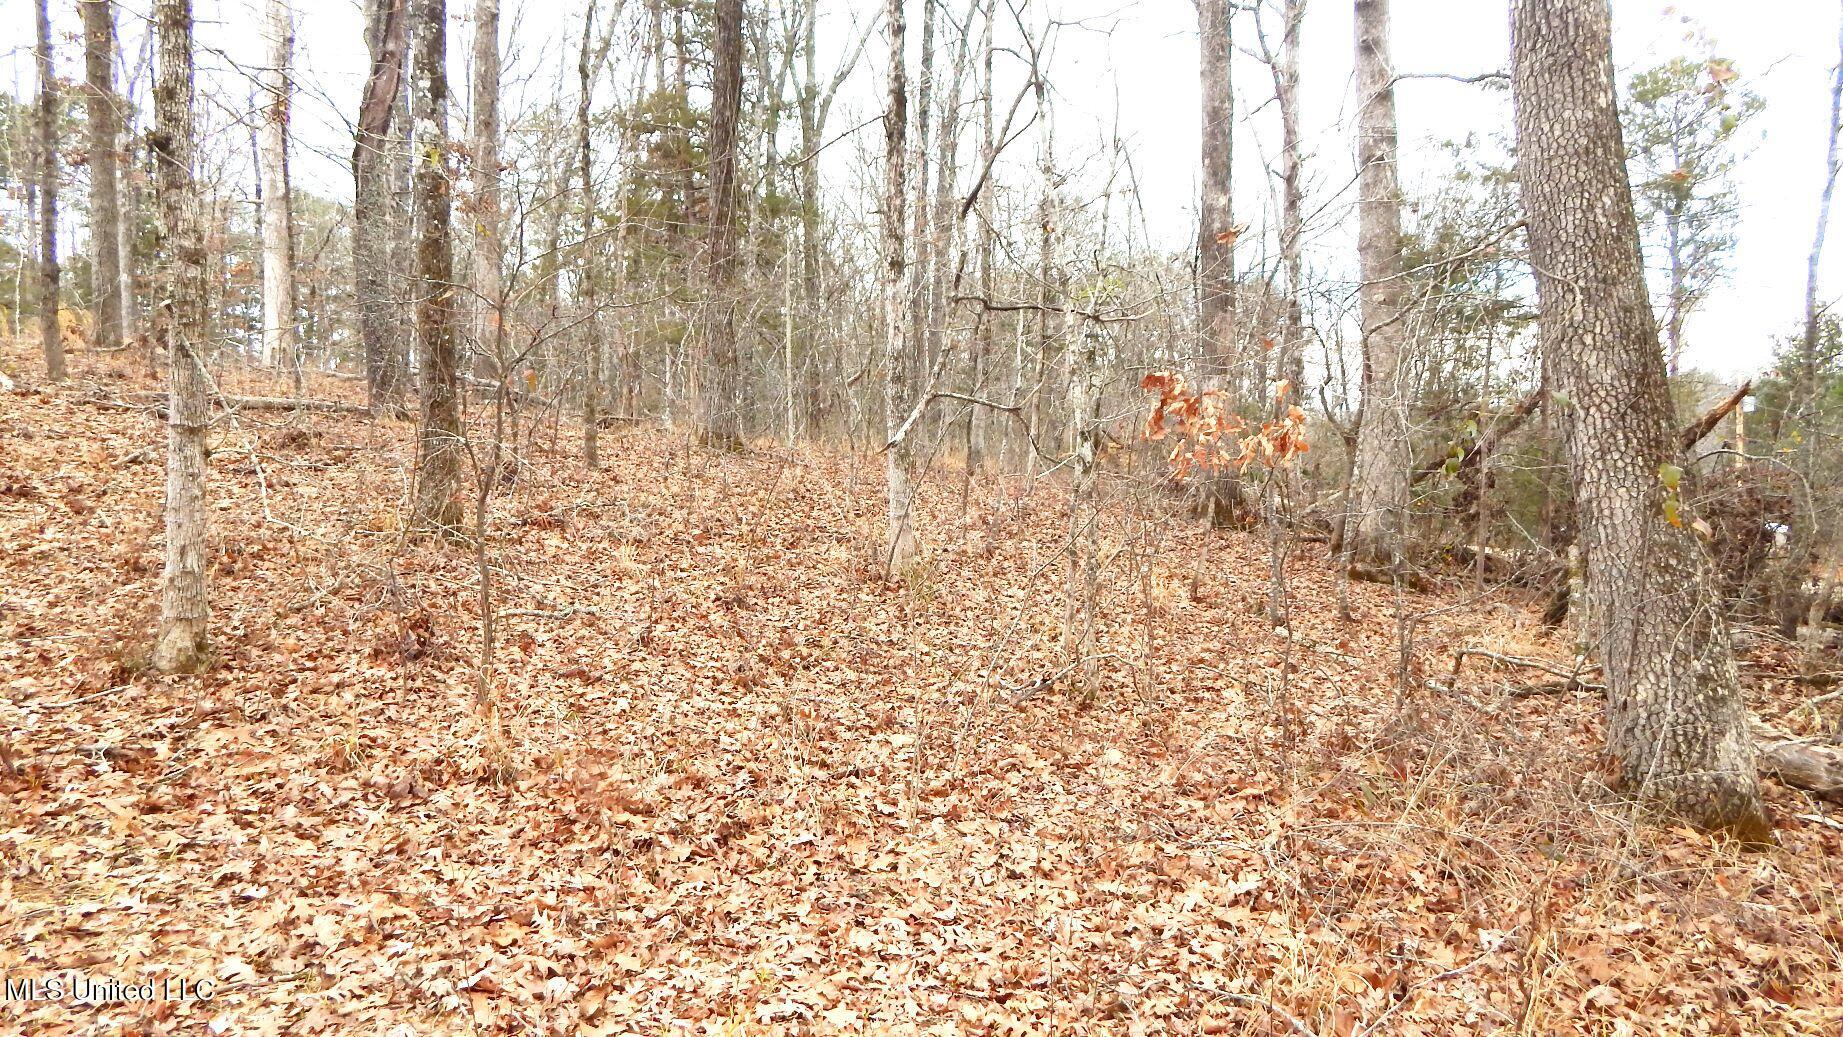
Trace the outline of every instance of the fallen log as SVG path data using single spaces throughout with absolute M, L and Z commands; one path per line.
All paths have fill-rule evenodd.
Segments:
M 1843 749 L 1819 743 L 1816 739 L 1798 738 L 1755 719 L 1750 723 L 1758 753 L 1758 765 L 1761 772 L 1790 787 L 1802 790 L 1830 803 L 1843 804 Z
M 218 396 L 213 399 L 221 408 L 233 410 L 282 411 L 302 410 L 318 412 L 363 414 L 368 412 L 365 405 L 309 398 L 267 397 L 262 396 Z M 144 402 L 144 406 L 163 408 L 168 394 L 155 392 L 126 393 L 123 400 Z M 116 401 L 97 399 L 91 402 L 105 406 L 114 405 Z

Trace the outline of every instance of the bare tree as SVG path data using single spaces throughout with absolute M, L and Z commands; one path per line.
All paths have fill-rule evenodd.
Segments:
M 157 0 L 152 8 L 157 55 L 154 96 L 155 122 L 148 144 L 154 162 L 160 221 L 156 253 L 161 285 L 153 315 L 154 341 L 167 355 L 169 397 L 167 403 L 167 475 L 165 497 L 165 558 L 160 621 L 150 662 L 162 672 L 192 672 L 206 666 L 208 610 L 206 562 L 207 545 L 206 502 L 207 430 L 211 416 L 202 336 L 205 327 L 204 248 L 199 194 L 193 171 L 195 145 L 192 0 Z
M 909 314 L 905 257 L 907 90 L 905 67 L 906 23 L 902 0 L 886 0 L 885 31 L 888 46 L 887 97 L 884 115 L 884 181 L 880 221 L 883 318 L 885 323 L 883 352 L 885 421 L 890 440 L 886 456 L 888 518 L 885 570 L 892 574 L 911 564 L 916 552 L 912 512 L 914 501 L 913 472 L 915 452 L 906 435 L 898 435 L 911 398 L 908 323 Z
M 729 450 L 741 448 L 735 304 L 735 252 L 737 136 L 742 90 L 742 0 L 717 0 L 709 156 L 709 292 L 705 304 L 708 315 L 707 346 L 709 357 L 708 379 L 700 395 L 704 436 L 709 446 Z
M 472 170 L 475 234 L 473 253 L 474 283 L 473 340 L 476 374 L 497 379 L 505 377 L 506 372 L 497 371 L 493 347 L 501 322 L 503 252 L 499 149 L 499 101 L 501 70 L 499 42 L 499 0 L 474 0 L 472 120 L 473 151 Z
M 1616 105 L 1607 0 L 1513 0 L 1512 59 L 1520 182 L 1540 303 L 1542 357 L 1563 419 L 1590 599 L 1588 638 L 1602 661 L 1607 683 L 1609 748 L 1627 790 L 1668 814 L 1755 840 L 1770 839 L 1771 822 L 1760 797 L 1752 742 L 1727 628 L 1707 557 L 1685 521 L 1676 483 L 1682 472 L 1662 349 L 1646 294 L 1635 214 Z
M 392 128 L 396 97 L 400 94 L 407 34 L 404 0 L 366 0 L 366 43 L 371 61 L 356 126 L 356 137 L 352 162 L 355 188 L 352 233 L 354 286 L 365 365 L 369 407 L 375 413 L 400 406 L 406 345 L 396 315 L 391 241 L 394 209 L 390 151 L 386 144 Z
M 1285 301 L 1281 338 L 1273 356 L 1271 378 L 1290 380 L 1296 388 L 1303 374 L 1304 331 L 1304 243 L 1305 221 L 1299 76 L 1299 59 L 1306 0 L 1281 0 L 1281 29 L 1278 51 L 1274 49 L 1259 17 L 1255 21 L 1259 50 L 1272 75 L 1281 127 L 1280 169 L 1281 201 L 1279 243 L 1285 287 Z M 1264 13 L 1265 7 L 1256 9 L 1257 16 Z
M 1409 452 L 1407 405 L 1401 372 L 1405 324 L 1401 211 L 1402 201 L 1397 172 L 1397 132 L 1389 32 L 1389 0 L 1355 0 L 1355 61 L 1358 97 L 1357 138 L 1362 396 L 1349 500 L 1343 531 L 1345 553 L 1358 566 L 1391 566 L 1401 556 L 1412 457 Z
M 1824 184 L 1821 194 L 1813 243 L 1808 255 L 1804 302 L 1803 353 L 1804 363 L 1809 371 L 1804 387 L 1807 394 L 1814 391 L 1816 380 L 1815 369 L 1821 312 L 1818 297 L 1818 285 L 1821 256 L 1825 245 L 1833 198 L 1843 163 L 1839 150 L 1839 136 L 1843 131 L 1843 29 L 1839 29 L 1839 61 L 1834 72 L 1830 97 Z
M 267 102 L 260 122 L 260 139 L 263 308 L 261 354 L 264 365 L 287 364 L 293 372 L 298 393 L 301 378 L 295 308 L 294 227 L 289 160 L 289 127 L 292 87 L 293 26 L 289 0 L 266 0 L 265 9 L 270 61 L 262 76 Z
M 415 279 L 416 325 L 421 377 L 421 416 L 416 487 L 411 526 L 420 530 L 450 530 L 461 521 L 460 472 L 464 449 L 458 403 L 455 291 L 450 223 L 452 181 L 447 135 L 446 0 L 411 0 L 414 56 L 411 78 L 411 111 L 414 122 L 413 189 L 416 235 Z
M 1240 358 L 1231 354 L 1233 307 L 1235 229 L 1232 204 L 1233 92 L 1231 68 L 1233 0 L 1197 0 L 1201 57 L 1200 66 L 1202 99 L 1201 140 L 1203 177 L 1198 240 L 1198 277 L 1203 354 L 1205 361 L 1226 371 L 1238 370 Z
M 49 379 L 60 382 L 67 376 L 59 318 L 60 274 L 57 246 L 59 168 L 55 118 L 58 105 L 58 92 L 52 52 L 47 0 L 38 0 L 36 11 L 37 41 L 35 53 L 39 77 L 39 94 L 36 117 L 40 223 L 37 296 L 39 330 Z
M 94 318 L 93 346 L 107 351 L 121 348 L 124 338 L 123 310 L 132 303 L 124 297 L 120 268 L 122 227 L 120 203 L 117 101 L 113 83 L 113 63 L 116 44 L 113 18 L 108 0 L 79 0 L 78 7 L 83 22 L 86 84 L 85 103 L 89 142 L 91 275 Z
M 586 373 L 583 408 L 583 453 L 585 465 L 591 469 L 599 468 L 599 441 L 601 378 L 604 359 L 599 323 L 599 304 L 597 300 L 599 244 L 595 233 L 596 193 L 594 189 L 592 127 L 590 118 L 593 84 L 599 69 L 599 58 L 592 59 L 597 4 L 591 0 L 585 10 L 578 67 L 579 85 L 576 126 L 579 167 L 582 187 L 580 229 L 582 239 L 577 276 L 578 289 L 585 311 L 583 322 L 588 346 L 585 359 Z M 601 54 L 606 55 L 605 41 Z

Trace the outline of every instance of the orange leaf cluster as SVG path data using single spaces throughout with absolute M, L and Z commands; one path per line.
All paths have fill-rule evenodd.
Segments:
M 1239 468 L 1256 461 L 1271 469 L 1283 466 L 1310 448 L 1305 433 L 1305 414 L 1297 405 L 1287 405 L 1281 417 L 1265 421 L 1250 433 L 1248 423 L 1230 410 L 1230 398 L 1224 390 L 1193 390 L 1181 375 L 1166 371 L 1148 373 L 1141 381 L 1142 389 L 1160 396 L 1147 420 L 1143 436 L 1149 440 L 1174 440 L 1168 459 L 1174 479 L 1184 480 L 1194 468 L 1215 472 L 1230 466 Z M 1273 394 L 1276 405 L 1283 404 L 1292 386 L 1288 379 L 1275 384 Z

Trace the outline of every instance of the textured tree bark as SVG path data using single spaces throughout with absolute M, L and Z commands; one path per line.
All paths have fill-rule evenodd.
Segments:
M 1303 239 L 1305 228 L 1302 147 L 1300 120 L 1299 58 L 1306 0 L 1284 0 L 1282 35 L 1278 57 L 1269 54 L 1275 85 L 1275 96 L 1281 123 L 1281 199 L 1280 250 L 1286 285 L 1282 340 L 1274 351 L 1271 377 L 1275 380 L 1289 380 L 1296 391 L 1301 388 L 1305 334 L 1303 313 L 1304 279 Z
M 1235 238 L 1232 199 L 1233 111 L 1232 62 L 1233 45 L 1232 0 L 1198 0 L 1202 102 L 1201 139 L 1203 176 L 1198 248 L 1198 272 L 1203 358 L 1215 372 L 1235 378 L 1241 371 L 1233 324 L 1234 250 Z
M 199 194 L 192 170 L 195 147 L 191 0 L 156 0 L 152 11 L 158 56 L 154 94 L 155 124 L 148 143 L 154 163 L 160 218 L 156 254 L 161 286 L 152 317 L 156 347 L 164 347 L 168 364 L 167 471 L 165 498 L 165 558 L 160 617 L 151 662 L 161 672 L 194 672 L 208 664 L 207 537 L 205 487 L 210 409 L 201 333 L 205 326 L 204 297 L 205 256 Z
M 709 168 L 709 289 L 705 303 L 708 322 L 709 372 L 700 399 L 706 445 L 722 450 L 738 450 L 742 447 L 735 308 L 735 271 L 737 134 L 742 90 L 742 0 L 717 0 L 716 7 Z
M 293 40 L 292 16 L 288 0 L 265 0 L 266 28 L 271 48 L 269 66 L 261 76 L 268 103 L 262 115 L 259 134 L 262 195 L 261 225 L 262 239 L 263 317 L 261 352 L 264 365 L 287 364 L 293 373 L 298 395 L 301 380 L 295 319 L 294 234 L 288 148 Z
M 36 118 L 40 216 L 37 296 L 39 329 L 48 377 L 53 381 L 62 381 L 67 374 L 59 318 L 60 276 L 57 243 L 59 168 L 55 116 L 58 105 L 57 86 L 53 65 L 47 0 L 39 0 L 37 7 L 37 42 L 35 52 L 39 77 L 39 92 Z
M 501 70 L 499 43 L 499 0 L 475 0 L 473 50 L 472 172 L 476 234 L 473 251 L 474 289 L 472 350 L 475 376 L 497 381 L 504 377 L 494 350 L 501 319 L 503 251 L 499 153 L 499 97 Z
M 449 532 L 461 522 L 460 472 L 463 443 L 458 404 L 456 320 L 450 223 L 452 178 L 447 147 L 446 0 L 411 0 L 414 55 L 411 83 L 411 106 L 414 123 L 413 190 L 416 230 L 415 318 L 421 365 L 421 418 L 416 486 L 411 529 Z
M 1751 840 L 1771 839 L 1771 821 L 1760 798 L 1754 750 L 1729 640 L 1706 556 L 1689 528 L 1667 519 L 1667 464 L 1680 460 L 1657 327 L 1646 294 L 1615 94 L 1607 0 L 1513 0 L 1512 58 L 1519 173 L 1539 294 L 1543 359 L 1561 416 L 1570 462 L 1591 613 L 1585 632 L 1604 667 L 1608 688 L 1608 748 L 1626 790 L 1662 813 Z
M 1361 277 L 1359 316 L 1362 333 L 1362 397 L 1352 480 L 1342 546 L 1353 564 L 1376 567 L 1393 565 L 1402 555 L 1410 464 L 1406 404 L 1400 373 L 1404 334 L 1404 265 L 1401 242 L 1401 194 L 1397 173 L 1397 133 L 1389 34 L 1389 0 L 1355 0 L 1355 62 L 1359 100 L 1357 119 L 1358 248 Z
M 906 187 L 907 86 L 905 68 L 906 24 L 902 0 L 887 0 L 885 22 L 888 56 L 883 196 L 880 217 L 881 237 L 882 295 L 885 329 L 883 352 L 886 433 L 893 440 L 886 454 L 888 528 L 884 562 L 886 573 L 893 575 L 913 562 L 916 550 L 912 516 L 914 451 L 906 436 L 896 437 L 912 398 L 907 350 L 909 313 L 904 242 Z
M 599 468 L 599 412 L 603 355 L 599 324 L 597 262 L 600 251 L 594 239 L 595 195 L 593 184 L 593 148 L 590 117 L 594 71 L 592 53 L 597 5 L 591 0 L 585 10 L 578 66 L 579 90 L 576 125 L 579 166 L 582 187 L 580 216 L 581 249 L 578 261 L 577 279 L 578 293 L 586 311 L 583 322 L 586 337 L 585 380 L 582 421 L 584 463 L 591 470 Z
M 983 26 L 980 91 L 981 167 L 989 169 L 995 161 L 997 144 L 993 94 L 994 86 L 996 0 L 985 0 L 982 16 Z M 962 500 L 963 510 L 970 496 L 970 475 L 984 467 L 985 444 L 983 408 L 975 406 L 967 410 L 965 444 L 967 479 L 963 484 Z M 994 323 L 989 314 L 982 314 L 978 322 L 970 376 L 969 393 L 978 397 L 984 390 L 985 366 L 994 348 Z M 978 232 L 978 254 L 980 294 L 990 301 L 994 296 L 995 237 L 990 221 L 981 217 Z
M 923 376 L 930 366 L 926 345 L 930 312 L 928 292 L 934 260 L 933 235 L 930 220 L 932 213 L 929 203 L 933 153 L 930 148 L 934 99 L 936 0 L 920 0 L 922 16 L 914 80 L 915 88 L 913 130 L 906 175 L 914 190 L 908 245 L 910 252 L 906 268 L 910 311 L 907 328 L 908 340 L 905 355 L 912 392 L 924 391 Z
M 406 36 L 404 0 L 366 0 L 366 33 L 370 65 L 357 122 L 353 162 L 355 188 L 352 239 L 355 290 L 366 375 L 368 403 L 374 414 L 401 409 L 403 364 L 396 359 L 407 352 L 396 315 L 392 228 L 395 223 L 390 149 L 387 140 L 392 130 L 395 98 L 400 94 Z
M 94 330 L 91 345 L 102 350 L 118 350 L 124 342 L 122 285 L 120 272 L 121 234 L 119 182 L 118 123 L 113 78 L 115 39 L 113 19 L 108 0 L 79 0 L 77 6 L 82 17 L 85 49 L 85 106 L 88 128 L 90 182 L 91 268 Z

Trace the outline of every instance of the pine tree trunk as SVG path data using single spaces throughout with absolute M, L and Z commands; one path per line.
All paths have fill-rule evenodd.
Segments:
M 416 226 L 415 290 L 417 335 L 421 370 L 421 430 L 412 529 L 450 531 L 461 522 L 460 467 L 464 451 L 458 406 L 455 291 L 450 223 L 452 178 L 447 145 L 446 0 L 411 0 L 414 57 L 411 78 L 411 105 L 415 134 L 413 145 L 413 202 Z
M 261 209 L 263 304 L 261 355 L 264 365 L 286 364 L 293 373 L 298 396 L 300 387 L 300 362 L 295 321 L 294 236 L 288 148 L 293 40 L 292 16 L 288 0 L 265 0 L 266 30 L 270 45 L 269 67 L 261 73 L 267 104 L 262 114 L 259 134 L 262 193 Z
M 472 177 L 475 193 L 474 216 L 476 231 L 473 253 L 474 287 L 473 349 L 476 375 L 497 381 L 505 376 L 495 351 L 501 319 L 503 254 L 499 156 L 499 98 L 501 67 L 499 44 L 499 0 L 474 0 L 473 141 Z
M 165 562 L 159 624 L 151 662 L 161 672 L 193 672 L 207 665 L 207 538 L 205 484 L 208 453 L 206 437 L 210 414 L 203 342 L 205 258 L 199 192 L 192 173 L 195 144 L 191 0 L 156 0 L 152 12 L 158 52 L 154 95 L 155 125 L 148 144 L 154 163 L 160 218 L 156 256 L 161 287 L 152 317 L 156 347 L 165 349 L 168 367 L 168 445 L 165 508 Z
M 404 0 L 367 0 L 365 34 L 370 63 L 357 122 L 353 156 L 354 216 L 351 231 L 356 300 L 366 376 L 368 406 L 375 415 L 401 408 L 403 365 L 396 359 L 406 352 L 397 313 L 392 243 L 395 206 L 393 198 L 392 151 L 388 143 L 401 85 L 406 37 Z
M 1233 109 L 1231 58 L 1233 51 L 1232 0 L 1198 0 L 1202 102 L 1201 137 L 1203 175 L 1198 248 L 1198 276 L 1203 356 L 1212 373 L 1234 377 L 1239 374 L 1240 358 L 1234 345 L 1233 308 L 1235 234 L 1232 201 Z
M 39 242 L 37 299 L 39 329 L 48 377 L 53 381 L 61 381 L 67 376 L 59 318 L 60 276 L 57 242 L 59 167 L 55 119 L 58 104 L 56 79 L 53 64 L 47 0 L 38 0 L 36 55 L 40 86 L 36 116 L 39 190 Z
M 1593 602 L 1588 638 L 1603 664 L 1608 686 L 1608 747 L 1628 791 L 1667 814 L 1753 840 L 1771 838 L 1771 821 L 1760 798 L 1753 745 L 1728 634 L 1707 556 L 1681 516 L 1667 465 L 1681 463 L 1656 323 L 1646 293 L 1615 93 L 1607 0 L 1513 0 L 1512 55 L 1519 175 L 1540 302 L 1542 354 L 1561 414 L 1574 485 L 1588 595 Z
M 707 340 L 710 357 L 708 380 L 700 397 L 706 443 L 718 449 L 732 450 L 741 448 L 735 304 L 735 251 L 737 142 L 742 86 L 742 0 L 717 0 L 711 116 L 710 161 L 709 291 L 705 303 L 708 316 Z
M 1401 194 L 1397 173 L 1397 137 L 1388 0 L 1356 0 L 1357 145 L 1362 383 L 1362 399 L 1343 547 L 1354 564 L 1385 567 L 1400 559 L 1412 459 L 1409 452 L 1405 393 L 1400 371 L 1404 338 L 1404 265 L 1401 242 Z
M 894 440 L 911 404 L 910 359 L 907 354 L 909 305 L 905 257 L 907 90 L 905 67 L 906 25 L 902 0 L 887 0 L 885 31 L 888 43 L 887 97 L 884 118 L 885 141 L 883 194 L 880 218 L 883 311 L 885 327 L 883 350 L 886 432 Z M 884 563 L 886 572 L 892 575 L 912 564 L 916 551 L 912 514 L 914 451 L 906 435 L 889 445 L 886 455 L 888 526 Z
M 123 298 L 120 272 L 121 234 L 119 183 L 118 122 L 113 84 L 114 26 L 108 0 L 78 0 L 84 30 L 86 87 L 85 104 L 88 128 L 90 182 L 91 268 L 94 330 L 91 343 L 96 349 L 119 350 L 123 342 Z

